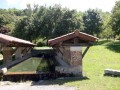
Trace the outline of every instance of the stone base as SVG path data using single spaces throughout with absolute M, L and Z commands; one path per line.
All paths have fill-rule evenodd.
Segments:
M 83 76 L 82 73 L 82 67 L 81 66 L 73 67 L 66 67 L 60 66 L 56 66 L 55 69 L 57 72 L 62 73 L 68 74 L 72 74 L 76 76 Z

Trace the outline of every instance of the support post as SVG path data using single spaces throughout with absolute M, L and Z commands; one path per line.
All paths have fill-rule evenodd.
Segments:
M 12 47 L 3 47 L 3 63 L 6 64 L 7 64 L 12 61 L 12 54 L 13 50 Z
M 25 47 L 23 51 L 22 52 L 23 56 L 26 56 L 31 55 L 31 47 Z
M 17 59 L 21 59 L 22 57 L 22 52 L 24 48 L 22 47 L 18 47 L 15 52 L 15 58 Z
M 82 55 L 82 59 L 84 57 L 90 47 L 91 46 L 87 46 L 87 47 L 83 53 Z
M 0 52 L 2 49 L 2 44 L 0 42 Z

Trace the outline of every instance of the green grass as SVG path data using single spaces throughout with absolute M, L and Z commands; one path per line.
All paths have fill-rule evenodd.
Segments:
M 79 78 L 69 79 L 55 80 L 53 84 L 58 84 L 63 85 L 61 84 L 65 85 L 78 87 L 76 88 L 79 90 L 120 90 L 120 77 L 116 77 L 104 76 L 104 69 L 108 69 L 107 68 L 120 70 L 120 43 L 119 41 L 113 42 L 115 41 L 102 41 L 105 43 L 98 44 L 94 46 L 91 47 L 86 54 L 83 60 L 83 75 L 87 78 Z M 53 81 L 48 81 L 52 84 Z
M 52 49 L 52 47 L 44 46 L 42 47 L 36 47 L 33 49 L 40 50 L 48 50 Z

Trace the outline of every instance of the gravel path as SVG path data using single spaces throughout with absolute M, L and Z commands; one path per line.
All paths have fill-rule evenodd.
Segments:
M 75 87 L 66 86 L 62 85 L 39 85 L 39 83 L 38 81 L 38 86 L 37 84 L 35 85 L 31 85 L 31 82 L 19 83 L 3 82 L 0 82 L 0 90 L 75 90 Z

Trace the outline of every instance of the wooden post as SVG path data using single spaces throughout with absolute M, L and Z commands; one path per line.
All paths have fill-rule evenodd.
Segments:
M 22 52 L 23 56 L 26 56 L 31 55 L 31 47 L 25 47 L 23 51 Z
M 12 47 L 3 47 L 3 60 L 4 64 L 6 64 L 12 61 L 12 54 L 13 50 Z
M 27 47 L 27 53 L 30 54 L 31 54 L 31 51 L 32 47 Z
M 87 46 L 87 47 L 83 53 L 82 55 L 82 59 L 84 57 L 90 47 L 91 46 Z
M 74 43 L 75 45 L 78 44 L 78 38 L 74 38 Z
M 0 42 L 0 52 L 2 49 L 2 44 Z
M 21 59 L 22 57 L 22 55 L 23 47 L 18 47 L 16 51 L 15 52 L 15 58 L 17 59 Z

